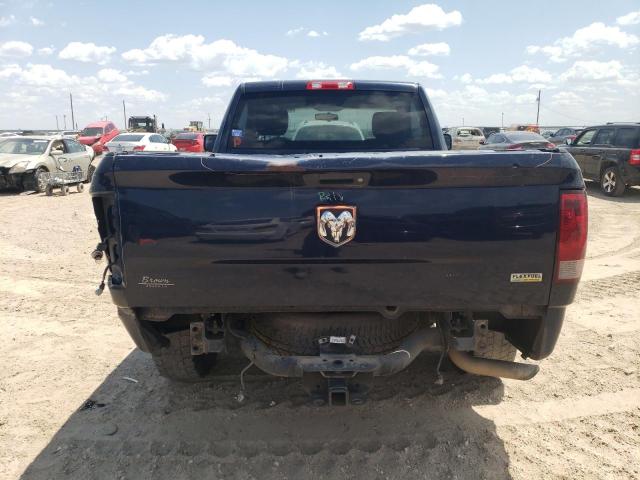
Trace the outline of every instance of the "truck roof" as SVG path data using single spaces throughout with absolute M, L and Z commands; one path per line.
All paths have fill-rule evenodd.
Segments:
M 308 83 L 313 80 L 285 80 L 283 81 L 270 81 L 248 82 L 240 84 L 238 88 L 243 92 L 254 93 L 276 91 L 306 90 Z M 419 83 L 407 82 L 377 81 L 364 80 L 346 80 L 354 83 L 355 90 L 374 90 L 397 91 L 414 92 L 419 88 Z M 335 80 L 325 80 L 328 81 L 337 81 Z

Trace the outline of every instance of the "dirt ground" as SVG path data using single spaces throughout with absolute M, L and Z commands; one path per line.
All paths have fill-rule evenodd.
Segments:
M 0 479 L 143 479 L 223 478 L 254 479 L 441 478 L 445 479 L 640 478 L 640 189 L 634 189 L 621 199 L 604 198 L 590 185 L 590 238 L 586 269 L 576 303 L 570 307 L 562 335 L 553 356 L 541 363 L 541 373 L 530 382 L 478 378 L 447 370 L 443 386 L 434 385 L 435 357 L 422 358 L 400 375 L 379 383 L 365 406 L 334 409 L 309 406 L 297 382 L 275 379 L 249 371 L 247 399 L 242 405 L 234 399 L 239 391 L 238 373 L 244 363 L 227 361 L 211 384 L 174 387 L 158 376 L 148 356 L 134 349 L 107 295 L 94 296 L 104 264 L 96 265 L 88 256 L 98 240 L 88 192 L 52 198 L 42 195 L 2 194 L 0 200 Z

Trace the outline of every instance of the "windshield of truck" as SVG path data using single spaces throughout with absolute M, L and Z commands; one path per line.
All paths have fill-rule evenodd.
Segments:
M 83 137 L 89 137 L 102 136 L 103 134 L 103 128 L 101 127 L 87 127 L 80 132 L 80 136 Z
M 44 154 L 49 143 L 49 140 L 39 139 L 30 139 L 22 138 L 20 139 L 7 139 L 0 143 L 0 153 L 9 154 L 42 155 L 40 154 Z
M 241 98 L 233 120 L 228 145 L 230 151 L 276 151 L 300 153 L 310 151 L 383 151 L 406 150 L 430 150 L 434 148 L 427 121 L 425 109 L 417 93 L 356 90 L 342 91 L 300 91 L 248 93 Z

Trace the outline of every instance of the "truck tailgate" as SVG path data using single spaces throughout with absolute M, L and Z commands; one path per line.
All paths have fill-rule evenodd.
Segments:
M 494 309 L 504 305 L 547 305 L 553 275 L 558 212 L 559 189 L 575 175 L 563 153 L 421 152 L 413 154 L 349 154 L 271 157 L 260 159 L 232 155 L 204 157 L 173 155 L 117 155 L 114 166 L 123 274 L 122 287 L 127 306 L 206 307 L 214 311 L 383 309 Z M 316 206 L 334 204 L 357 207 L 357 231 L 352 241 L 338 248 L 321 241 L 317 231 Z

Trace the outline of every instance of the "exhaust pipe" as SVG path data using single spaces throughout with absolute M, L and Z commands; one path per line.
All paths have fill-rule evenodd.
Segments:
M 530 380 L 538 373 L 539 369 L 538 365 L 474 357 L 471 353 L 450 349 L 448 353 L 451 360 L 457 367 L 469 373 L 478 375 L 495 377 L 508 378 L 518 380 Z

